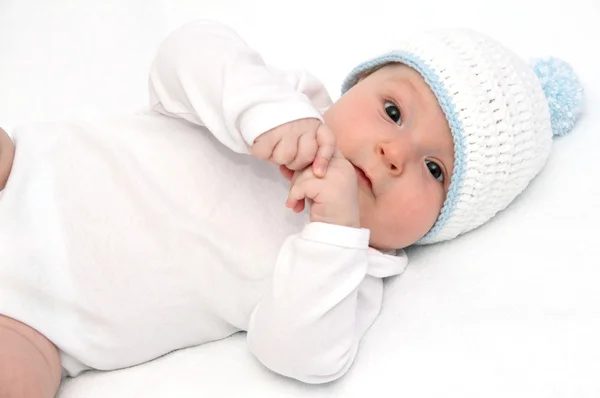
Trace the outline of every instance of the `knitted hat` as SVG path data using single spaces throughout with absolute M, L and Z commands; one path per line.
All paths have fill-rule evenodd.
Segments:
M 343 84 L 343 93 L 357 83 L 360 77 L 388 63 L 403 63 L 418 71 L 436 96 L 448 122 L 453 137 L 455 163 L 448 194 L 434 227 L 416 244 L 428 244 L 451 239 L 480 226 L 509 205 L 542 169 L 550 153 L 553 137 L 562 136 L 570 131 L 582 112 L 583 90 L 571 67 L 563 61 L 553 58 L 534 61 L 531 66 L 497 42 L 479 33 L 469 30 L 436 30 L 405 42 L 397 50 L 363 63 L 351 71 Z

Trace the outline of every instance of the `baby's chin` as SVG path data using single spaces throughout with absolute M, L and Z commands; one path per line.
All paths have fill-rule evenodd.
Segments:
M 413 241 L 409 243 L 405 243 L 401 240 L 397 240 L 381 239 L 378 236 L 371 233 L 371 236 L 369 244 L 370 247 L 377 249 L 381 251 L 385 251 L 403 249 L 415 243 L 417 241 Z
M 385 230 L 371 226 L 367 224 L 361 224 L 361 228 L 366 228 L 370 230 L 370 237 L 369 246 L 376 249 L 384 251 L 402 249 L 412 244 L 417 240 L 412 240 L 398 232 Z
M 403 249 L 414 244 L 426 234 L 428 230 L 422 231 L 417 231 L 418 228 L 398 228 L 397 226 L 387 225 L 374 225 L 374 223 L 370 223 L 366 220 L 361 219 L 361 227 L 366 228 L 370 230 L 370 237 L 369 246 L 382 251 Z M 401 221 L 397 221 L 397 225 L 403 225 Z

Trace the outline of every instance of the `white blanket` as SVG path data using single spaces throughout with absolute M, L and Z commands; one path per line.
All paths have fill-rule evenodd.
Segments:
M 467 26 L 489 33 L 524 56 L 553 54 L 570 61 L 586 87 L 586 113 L 571 135 L 557 141 L 548 166 L 512 206 L 483 227 L 452 242 L 408 251 L 412 261 L 403 275 L 388 281 L 383 312 L 365 338 L 353 369 L 342 380 L 328 385 L 308 386 L 272 374 L 250 357 L 242 334 L 208 345 L 186 349 L 134 368 L 107 373 L 90 372 L 63 384 L 60 398 L 141 397 L 300 397 L 308 393 L 318 397 L 360 397 L 372 395 L 402 397 L 600 397 L 600 341 L 600 245 L 597 241 L 600 218 L 600 168 L 597 164 L 600 145 L 600 56 L 598 49 L 600 6 L 597 0 L 558 1 L 482 0 L 361 0 L 340 2 L 256 0 L 198 0 L 22 1 L 0 1 L 0 126 L 8 129 L 27 121 L 95 117 L 108 113 L 127 112 L 145 106 L 147 72 L 156 47 L 169 31 L 190 19 L 210 17 L 231 24 L 275 66 L 307 68 L 323 79 L 335 98 L 342 78 L 356 62 L 391 48 L 396 40 L 409 32 L 440 26 Z

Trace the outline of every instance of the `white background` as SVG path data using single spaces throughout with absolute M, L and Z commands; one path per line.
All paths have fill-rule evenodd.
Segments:
M 0 125 L 6 129 L 31 121 L 102 117 L 107 114 L 133 111 L 145 106 L 147 73 L 157 45 L 172 29 L 194 18 L 215 18 L 231 25 L 271 63 L 281 67 L 305 67 L 321 78 L 335 99 L 342 79 L 357 62 L 391 48 L 400 37 L 433 27 L 471 27 L 490 34 L 525 57 L 551 54 L 566 59 L 575 67 L 586 89 L 587 111 L 571 136 L 557 141 L 548 167 L 513 206 L 484 227 L 453 242 L 410 252 L 413 261 L 403 276 L 388 281 L 384 311 L 365 339 L 353 370 L 339 382 L 324 386 L 307 386 L 272 375 L 256 363 L 244 347 L 244 335 L 196 348 L 180 351 L 145 365 L 111 373 L 88 373 L 63 385 L 62 397 L 165 397 L 278 396 L 361 397 L 372 395 L 396 397 L 600 397 L 600 341 L 600 246 L 597 241 L 600 218 L 600 168 L 597 163 L 600 146 L 600 28 L 600 4 L 598 0 L 452 0 L 350 0 L 346 1 L 206 0 L 106 0 L 84 1 L 0 0 Z

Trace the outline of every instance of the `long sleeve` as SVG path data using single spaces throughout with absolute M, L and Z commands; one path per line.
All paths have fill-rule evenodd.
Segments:
M 247 341 L 250 351 L 268 368 L 280 374 L 308 383 L 323 383 L 335 380 L 345 374 L 351 366 L 356 355 L 360 340 L 377 317 L 381 307 L 383 286 L 381 278 L 401 273 L 407 262 L 403 251 L 397 256 L 386 255 L 368 247 L 369 230 L 352 228 L 322 223 L 309 223 L 300 234 L 289 237 L 281 248 L 274 271 L 272 288 L 262 299 L 252 313 L 248 329 Z
M 247 153 L 257 137 L 270 129 L 293 120 L 305 118 L 321 118 L 321 113 L 332 104 L 323 83 L 307 72 L 302 70 L 285 72 L 267 66 L 259 54 L 245 43 L 234 30 L 216 22 L 208 21 L 198 21 L 186 25 L 172 33 L 160 46 L 152 66 L 149 79 L 150 109 L 166 115 L 181 118 L 198 125 L 205 126 L 221 142 L 238 153 Z

